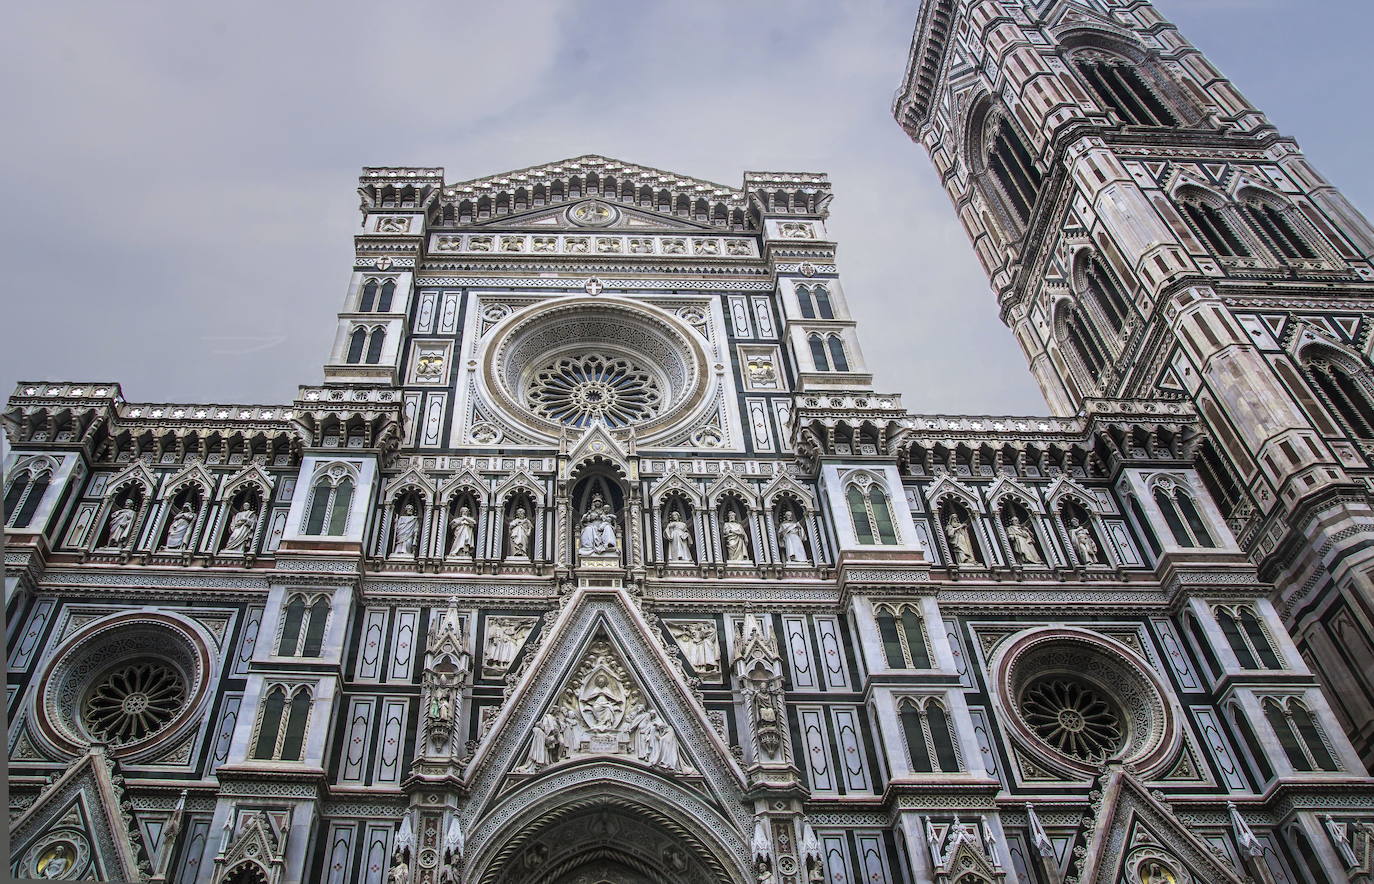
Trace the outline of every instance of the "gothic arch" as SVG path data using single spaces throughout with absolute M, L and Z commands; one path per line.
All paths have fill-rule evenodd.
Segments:
M 1101 104 L 1117 113 L 1125 124 L 1173 127 L 1200 124 L 1206 116 L 1174 76 L 1165 69 L 1156 53 L 1145 48 L 1129 33 L 1105 21 L 1100 23 L 1079 21 L 1059 31 L 1058 39 L 1066 64 L 1081 76 L 1090 92 L 1099 96 Z M 1095 80 L 1083 66 L 1094 61 L 1104 61 L 1122 69 L 1123 79 L 1104 82 Z

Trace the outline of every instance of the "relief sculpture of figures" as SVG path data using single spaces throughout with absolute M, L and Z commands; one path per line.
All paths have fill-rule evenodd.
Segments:
M 416 555 L 416 546 L 419 530 L 419 519 L 413 504 L 407 503 L 401 514 L 396 517 L 395 528 L 395 539 L 391 554 L 395 556 L 407 556 L 412 557 Z
M 1081 562 L 1086 565 L 1100 564 L 1100 550 L 1090 528 L 1083 524 L 1076 518 L 1071 518 L 1070 523 L 1070 537 Z
M 1039 553 L 1034 536 L 1029 526 L 1021 522 L 1017 515 L 1012 515 L 1006 529 L 1008 538 L 1017 561 L 1023 564 L 1040 565 L 1044 562 Z
M 136 517 L 136 513 L 131 500 L 125 500 L 120 509 L 115 510 L 109 518 L 108 539 L 107 548 L 117 548 L 123 546 L 129 538 L 133 523 Z
M 726 514 L 725 520 L 721 528 L 727 563 L 751 563 L 749 548 L 748 533 L 746 527 L 740 523 L 738 515 L 732 510 Z
M 503 672 L 510 666 L 526 636 L 532 628 L 532 621 L 524 618 L 512 618 L 494 617 L 488 619 L 483 661 L 485 669 L 496 672 Z
M 720 648 L 717 627 L 713 621 L 699 621 L 677 622 L 668 621 L 666 625 L 670 633 L 680 646 L 687 661 L 695 672 L 701 675 L 714 675 L 720 672 Z
M 666 557 L 668 562 L 672 564 L 693 564 L 693 559 L 691 547 L 691 529 L 677 510 L 673 510 L 664 528 L 664 536 L 666 544 Z
M 186 502 L 170 521 L 164 548 L 169 551 L 180 551 L 186 547 L 194 523 L 195 513 L 192 509 L 190 504 Z
M 979 564 L 973 549 L 969 523 L 962 520 L 957 512 L 951 511 L 945 531 L 957 564 Z
M 604 502 L 600 494 L 595 494 L 581 520 L 582 528 L 580 533 L 578 552 L 583 555 L 602 555 L 618 551 L 619 547 L 615 516 Z
M 222 550 L 224 552 L 243 552 L 251 538 L 257 519 L 257 514 L 254 510 L 250 501 L 244 500 L 239 511 L 233 515 L 230 525 L 230 530 Z
M 517 507 L 508 528 L 509 546 L 509 557 L 514 558 L 521 558 L 528 559 L 530 555 L 530 547 L 533 530 L 533 524 L 526 514 L 526 510 L 522 507 Z
M 790 563 L 805 563 L 809 561 L 805 545 L 803 524 L 797 520 L 795 515 L 790 509 L 783 513 L 781 522 L 778 529 L 778 534 L 785 560 Z
M 472 558 L 475 548 L 476 519 L 472 516 L 469 507 L 461 506 L 457 515 L 451 520 L 450 525 L 453 535 L 451 550 L 454 556 Z

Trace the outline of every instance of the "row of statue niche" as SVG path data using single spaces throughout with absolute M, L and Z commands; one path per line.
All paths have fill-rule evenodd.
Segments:
M 957 510 L 951 510 L 945 525 L 945 534 L 957 565 L 983 565 L 974 548 L 971 522 L 963 519 Z M 1008 540 L 1018 564 L 1038 566 L 1045 564 L 1031 527 L 1013 513 L 1009 518 L 1005 528 Z M 1101 563 L 1100 549 L 1091 529 L 1076 517 L 1070 517 L 1069 522 L 1069 538 L 1081 563 L 1095 565 Z
M 691 529 L 678 509 L 670 512 L 663 529 L 666 559 L 669 564 L 694 564 Z M 752 563 L 748 530 L 735 511 L 731 510 L 726 513 L 721 526 L 721 536 L 727 563 Z M 804 564 L 810 561 L 806 547 L 804 526 L 797 518 L 791 509 L 782 512 L 777 535 L 786 562 Z
M 533 771 L 584 753 L 583 744 L 595 747 L 598 743 L 590 741 L 588 731 L 603 731 L 610 737 L 600 743 L 603 749 L 622 748 L 646 765 L 679 772 L 683 766 L 676 733 L 654 708 L 640 705 L 630 712 L 619 725 L 613 723 L 612 705 L 597 706 L 598 697 L 583 698 L 580 711 L 573 711 L 555 703 L 533 726 L 528 765 Z M 602 754 L 620 754 L 614 750 Z
M 220 549 L 221 553 L 246 552 L 247 544 L 251 541 L 257 522 L 258 515 L 250 500 L 244 500 L 239 510 L 231 518 L 227 537 Z M 170 518 L 161 550 L 171 552 L 181 552 L 187 548 L 198 512 L 187 501 Z M 111 512 L 108 522 L 105 549 L 120 549 L 126 545 L 130 537 L 137 515 L 132 499 L 126 498 L 120 507 Z

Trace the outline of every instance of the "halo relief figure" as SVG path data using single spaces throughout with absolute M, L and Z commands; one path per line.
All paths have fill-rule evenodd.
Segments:
M 974 553 L 970 531 L 970 524 L 961 519 L 957 511 L 951 511 L 945 531 L 957 564 L 975 564 L 979 563 Z
M 107 548 L 113 548 L 121 547 L 128 541 L 136 514 L 131 500 L 126 499 L 123 503 L 121 508 L 114 511 L 109 520 Z
M 1088 565 L 1100 564 L 1100 550 L 1090 528 L 1083 524 L 1076 518 L 1070 518 L 1070 535 L 1074 548 L 1083 564 Z
M 1029 527 L 1020 521 L 1019 517 L 1013 514 L 1006 528 L 1008 538 L 1016 558 L 1021 564 L 1042 565 L 1043 561 L 1038 551 L 1034 537 Z

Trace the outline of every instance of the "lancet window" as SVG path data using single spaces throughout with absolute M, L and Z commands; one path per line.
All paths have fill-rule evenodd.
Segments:
M 1210 252 L 1222 257 L 1251 257 L 1252 250 L 1243 242 L 1221 209 L 1201 197 L 1189 195 L 1179 199 L 1179 208 Z
M 1374 405 L 1363 381 L 1345 364 L 1329 357 L 1319 350 L 1309 350 L 1302 362 L 1302 367 L 1309 381 L 1339 417 L 1349 433 L 1358 438 L 1374 438 Z M 1368 370 L 1362 367 L 1360 374 L 1368 374 Z
M 1124 293 L 1113 275 L 1097 258 L 1093 257 L 1088 260 L 1084 275 L 1084 293 L 1111 328 L 1118 332 L 1124 330 L 1130 311 L 1130 307 Z
M 1075 65 L 1082 76 L 1105 103 L 1124 122 L 1130 125 L 1156 127 L 1171 127 L 1180 125 L 1179 119 L 1151 89 L 1133 65 L 1125 59 L 1094 52 L 1076 59 Z
M 253 759 L 269 760 L 296 761 L 301 760 L 304 741 L 312 697 L 309 687 L 302 685 L 291 687 L 279 684 L 269 689 L 263 701 L 263 709 L 253 750 Z
M 1248 670 L 1283 668 L 1262 625 L 1253 609 L 1247 606 L 1214 608 L 1218 623 L 1241 667 Z
M 4 510 L 5 524 L 12 528 L 24 528 L 28 527 L 48 488 L 51 472 L 46 463 L 39 465 L 26 465 L 15 472 L 5 495 L 4 502 Z
M 1153 488 L 1153 499 L 1178 546 L 1212 548 L 1217 546 L 1193 498 L 1176 484 L 1162 481 Z
M 284 608 L 283 624 L 278 643 L 277 654 L 283 656 L 318 657 L 321 653 L 323 639 L 330 611 L 329 596 L 321 595 L 310 598 L 303 594 L 294 594 L 288 600 Z
M 850 483 L 846 491 L 846 497 L 857 540 L 861 545 L 892 545 L 898 542 L 889 499 L 879 484 L 870 479 L 866 482 L 861 480 Z
M 1324 737 L 1314 715 L 1296 698 L 1284 698 L 1267 697 L 1262 701 L 1266 719 L 1275 733 L 1292 767 L 1299 771 L 1337 771 L 1339 767 L 1328 748 Z
M 306 523 L 305 533 L 309 535 L 320 535 L 339 536 L 345 534 L 354 487 L 352 478 L 347 475 L 334 476 L 326 474 L 317 479 L 313 488 Z
M 920 611 L 909 604 L 894 608 L 883 606 L 876 613 L 879 630 L 889 667 L 895 669 L 930 669 L 932 664 Z
M 1017 218 L 1023 225 L 1028 222 L 1031 211 L 1035 204 L 1043 179 L 1024 143 L 1004 117 L 996 122 L 987 157 L 987 165 L 1000 186 Z
M 818 371 L 831 371 L 844 372 L 849 371 L 849 364 L 843 341 L 837 334 L 822 335 L 814 333 L 808 336 L 808 341 L 814 365 Z
M 808 319 L 821 319 L 825 320 L 834 319 L 834 312 L 828 289 L 822 285 L 813 286 L 800 286 L 797 290 L 800 311 L 803 318 Z
M 1242 210 L 1250 221 L 1285 259 L 1316 259 L 1318 255 L 1310 242 L 1289 217 L 1288 210 L 1281 209 L 1269 201 L 1252 197 L 1244 202 Z
M 941 701 L 932 697 L 920 698 L 905 698 L 901 701 L 899 714 L 912 768 L 916 772 L 958 772 L 960 768 L 950 716 Z

